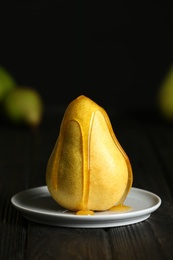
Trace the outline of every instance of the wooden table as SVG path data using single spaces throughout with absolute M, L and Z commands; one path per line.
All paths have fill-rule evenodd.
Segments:
M 169 123 L 162 120 L 153 113 L 149 111 L 143 114 L 140 110 L 138 114 L 110 115 L 114 130 L 122 146 L 130 158 L 133 170 L 134 179 L 133 186 L 138 188 L 147 190 L 156 194 L 161 198 L 162 202 L 161 206 L 146 220 L 135 224 L 125 226 L 106 228 L 76 228 L 52 226 L 41 224 L 27 220 L 22 215 L 11 203 L 11 197 L 18 192 L 31 188 L 45 185 L 45 171 L 47 162 L 57 137 L 62 115 L 60 114 L 46 114 L 40 127 L 37 131 L 31 131 L 28 127 L 18 126 L 2 121 L 0 128 L 0 259 L 5 260 L 30 260 L 39 259 L 43 260 L 54 259 L 83 259 L 120 259 L 124 260 L 129 259 L 160 260 L 172 259 L 173 255 L 173 123 Z

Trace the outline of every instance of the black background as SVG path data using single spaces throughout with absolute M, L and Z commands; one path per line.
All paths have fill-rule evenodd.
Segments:
M 88 96 L 103 106 L 110 106 L 118 110 L 127 109 L 154 109 L 156 95 L 161 82 L 172 62 L 173 38 L 173 29 L 171 1 L 129 1 L 125 0 L 119 1 L 72 1 L 68 0 L 54 1 L 37 1 L 0 1 L 0 64 L 6 67 L 13 74 L 19 85 L 28 85 L 37 89 L 42 96 L 47 107 L 66 105 L 80 94 Z

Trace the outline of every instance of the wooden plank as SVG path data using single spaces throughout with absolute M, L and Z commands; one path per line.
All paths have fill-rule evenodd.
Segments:
M 112 259 L 111 254 L 107 232 L 103 229 L 68 228 L 64 228 L 41 225 L 30 223 L 29 225 L 27 250 L 28 252 L 27 259 L 89 259 Z

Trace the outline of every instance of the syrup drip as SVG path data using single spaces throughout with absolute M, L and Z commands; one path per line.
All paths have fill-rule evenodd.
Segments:
M 94 215 L 94 212 L 89 210 L 79 210 L 81 211 L 77 211 L 76 214 L 77 215 Z
M 110 208 L 109 211 L 120 212 L 127 212 L 133 209 L 129 206 L 123 205 L 124 204 L 119 204 L 117 205 L 116 205 Z
M 131 211 L 132 209 L 131 207 L 123 204 L 120 204 L 116 205 L 110 208 L 109 211 L 111 211 L 119 213 Z M 80 210 L 76 212 L 76 215 L 94 215 L 94 211 L 88 210 Z

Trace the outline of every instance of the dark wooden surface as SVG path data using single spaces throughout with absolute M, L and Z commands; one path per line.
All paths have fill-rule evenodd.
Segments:
M 169 123 L 162 120 L 150 112 L 144 114 L 140 113 L 135 115 L 111 115 L 111 119 L 114 130 L 121 144 L 131 160 L 134 177 L 133 187 L 138 187 L 156 193 L 162 200 L 161 206 L 146 220 L 140 223 L 121 227 L 107 228 L 70 228 L 50 226 L 40 224 L 26 220 L 11 204 L 11 197 L 18 192 L 34 187 L 45 185 L 45 171 L 47 162 L 59 132 L 59 127 L 61 119 L 61 115 L 46 115 L 40 128 L 36 131 L 32 131 L 26 127 L 15 126 L 2 120 L 0 127 L 0 259 L 3 260 L 63 259 L 103 259 L 107 260 L 114 259 L 128 259 L 161 260 L 172 259 L 173 255 L 173 123 Z

